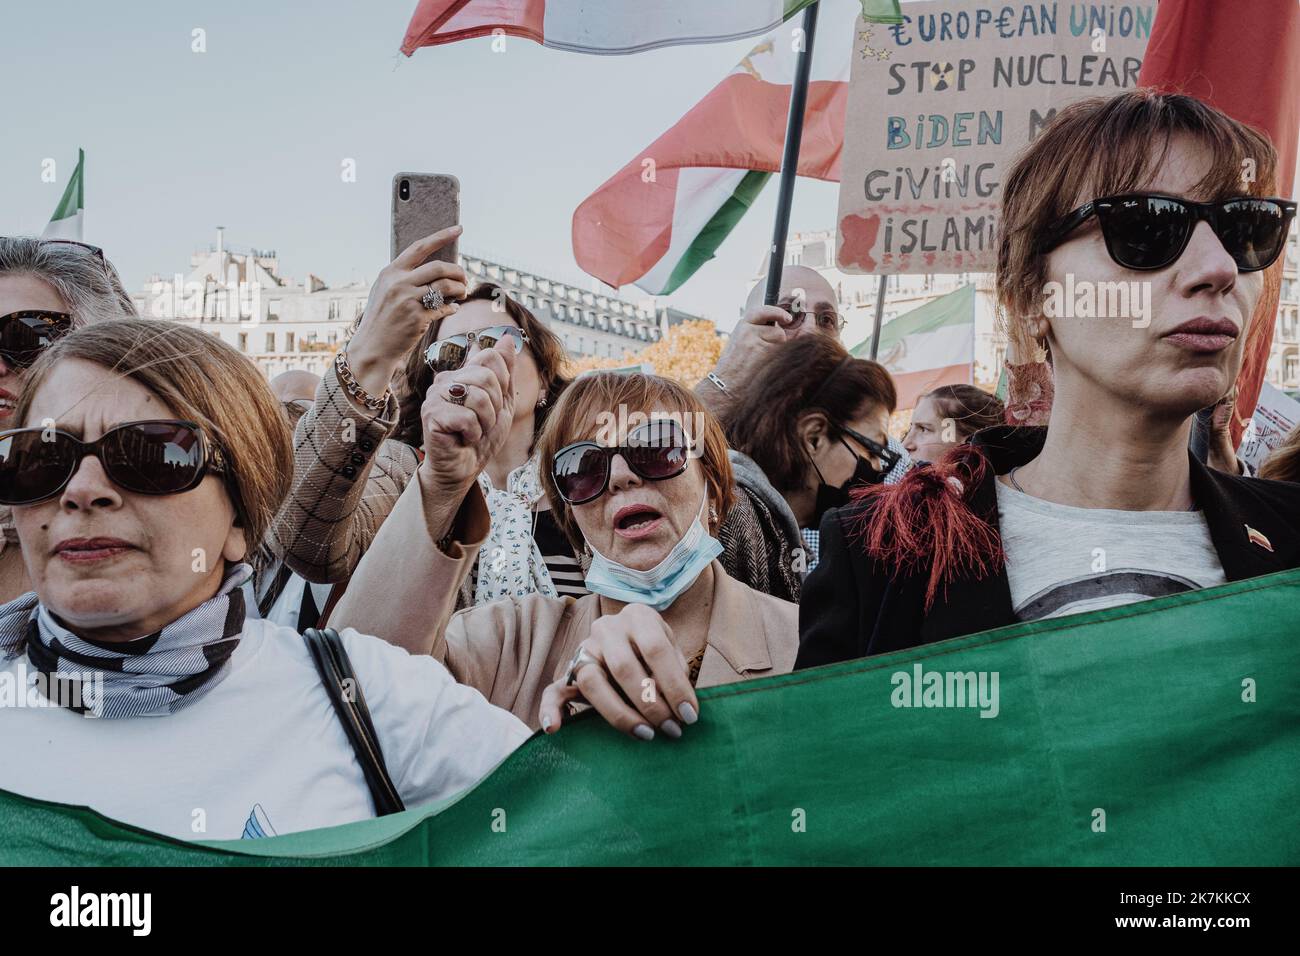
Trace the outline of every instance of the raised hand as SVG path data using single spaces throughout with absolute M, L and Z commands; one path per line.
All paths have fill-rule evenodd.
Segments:
M 462 368 L 437 374 L 427 392 L 421 410 L 424 456 L 420 469 L 431 490 L 450 496 L 450 500 L 459 502 L 479 474 L 502 447 L 510 431 L 514 415 L 514 397 L 511 379 L 516 353 L 510 337 L 504 337 L 492 348 L 473 352 Z
M 380 272 L 370 292 L 366 309 L 357 332 L 346 346 L 348 363 L 360 386 L 372 395 L 381 395 L 409 351 L 421 337 L 431 322 L 453 313 L 459 308 L 457 301 L 466 295 L 468 279 L 461 266 L 440 261 L 425 262 L 428 257 L 461 234 L 462 227 L 457 224 L 414 242 Z M 445 298 L 445 305 L 435 309 L 427 309 L 421 300 L 431 287 Z
M 759 305 L 748 310 L 737 325 L 730 338 L 718 363 L 718 375 L 725 379 L 729 376 L 741 378 L 752 368 L 772 349 L 795 335 L 789 328 L 792 319 L 789 313 L 776 306 Z

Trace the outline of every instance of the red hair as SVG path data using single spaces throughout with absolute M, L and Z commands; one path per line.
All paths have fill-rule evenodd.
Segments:
M 911 469 L 896 485 L 864 485 L 852 490 L 851 497 L 858 501 L 874 500 L 874 507 L 863 510 L 850 520 L 849 537 L 862 541 L 868 554 L 898 573 L 918 573 L 929 567 L 924 609 L 929 610 L 938 591 L 960 575 L 971 575 L 978 579 L 997 573 L 1003 566 L 1005 556 L 998 531 L 971 508 L 970 497 L 976 488 L 989 477 L 991 465 L 977 448 L 963 443 L 931 465 Z

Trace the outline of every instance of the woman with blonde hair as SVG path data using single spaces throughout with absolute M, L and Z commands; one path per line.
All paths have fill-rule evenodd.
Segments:
M 295 631 L 248 614 L 242 585 L 253 572 L 248 562 L 287 493 L 291 474 L 291 440 L 279 405 L 254 365 L 216 337 L 160 320 L 126 319 L 87 326 L 60 338 L 34 365 L 10 428 L 0 432 L 0 501 L 11 507 L 34 590 L 0 607 L 0 678 L 39 697 L 35 705 L 0 708 L 0 788 L 41 799 L 89 806 L 113 818 L 182 839 L 234 839 L 329 826 L 447 797 L 475 783 L 529 735 L 520 722 L 453 680 L 441 665 L 355 631 L 345 631 L 334 646 L 332 672 Z M 330 674 L 352 680 L 349 697 Z

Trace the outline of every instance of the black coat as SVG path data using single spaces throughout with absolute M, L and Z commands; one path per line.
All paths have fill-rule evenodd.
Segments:
M 913 647 L 1016 623 L 1005 569 L 984 579 L 958 578 L 940 590 L 928 614 L 923 608 L 929 569 L 899 575 L 867 555 L 861 540 L 849 540 L 846 529 L 873 505 L 870 499 L 827 513 L 820 526 L 820 562 L 805 581 L 800 608 L 800 648 L 795 667 L 799 669 Z M 1211 538 L 1228 582 L 1300 567 L 1300 484 L 1234 476 L 1210 469 L 1190 454 L 1192 495 L 1205 514 Z M 1042 451 L 1046 428 L 998 426 L 981 431 L 972 440 L 993 466 L 970 498 L 971 508 L 998 529 L 995 476 L 1032 460 Z M 1248 540 L 1247 525 L 1266 536 L 1274 551 Z

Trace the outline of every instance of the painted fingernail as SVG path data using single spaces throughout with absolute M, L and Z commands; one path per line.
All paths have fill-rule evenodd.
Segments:
M 688 725 L 692 725 L 698 720 L 698 716 L 693 706 L 688 703 L 684 703 L 679 706 L 678 711 L 684 722 Z
M 549 732 L 551 724 L 551 718 L 549 714 L 547 715 L 543 715 L 541 719 L 541 727 L 544 732 Z
M 682 735 L 682 730 L 679 724 L 672 719 L 668 719 L 660 725 L 660 730 L 673 739 L 679 739 Z
M 645 724 L 639 724 L 633 729 L 633 734 L 640 739 L 650 741 L 654 736 L 654 732 L 652 728 Z

